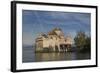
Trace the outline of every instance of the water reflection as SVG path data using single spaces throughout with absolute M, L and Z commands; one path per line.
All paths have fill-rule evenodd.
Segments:
M 55 61 L 68 60 L 79 60 L 86 59 L 90 59 L 90 56 L 87 56 L 90 54 L 87 53 L 83 54 L 83 53 L 69 52 L 65 52 L 67 53 L 35 53 L 35 60 L 36 62 L 41 61 Z
M 70 60 L 81 60 L 90 59 L 91 55 L 90 57 L 90 53 L 87 52 L 87 53 L 71 52 L 67 52 L 59 53 L 60 52 L 56 53 L 58 52 L 48 53 L 35 53 L 33 48 L 29 47 L 25 48 L 23 48 L 23 55 L 22 60 L 24 63 L 27 62 L 38 62 L 42 61 L 40 62 L 45 61 L 58 61 L 67 60 L 65 61 Z

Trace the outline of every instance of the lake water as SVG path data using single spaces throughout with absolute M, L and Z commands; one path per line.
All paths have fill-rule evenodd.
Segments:
M 84 53 L 74 52 L 70 52 L 56 53 L 58 52 L 54 53 L 55 52 L 51 53 L 36 53 L 34 52 L 34 48 L 32 47 L 23 47 L 23 53 L 22 51 L 23 56 L 22 54 L 22 60 L 24 63 L 31 62 L 36 62 L 49 61 L 61 61 L 74 60 L 83 60 L 90 59 L 90 53 Z

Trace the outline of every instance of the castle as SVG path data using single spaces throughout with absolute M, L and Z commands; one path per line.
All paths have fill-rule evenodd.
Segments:
M 37 52 L 38 51 L 43 51 L 41 52 L 45 51 L 49 51 L 47 52 L 52 51 L 57 51 L 58 52 L 67 51 L 71 48 L 73 41 L 72 43 L 72 39 L 71 36 L 66 36 L 65 38 L 63 31 L 59 28 L 54 28 L 54 29 L 46 34 L 43 33 L 38 36 L 35 41 L 35 49 L 36 47 L 35 51 Z

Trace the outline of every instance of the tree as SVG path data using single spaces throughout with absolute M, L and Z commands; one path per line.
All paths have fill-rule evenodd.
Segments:
M 76 47 L 80 50 L 84 49 L 84 47 L 86 44 L 86 36 L 84 32 L 80 31 L 80 33 L 79 31 L 74 39 Z
M 79 31 L 74 39 L 75 43 L 75 44 L 79 51 L 84 52 L 90 52 L 91 46 L 91 38 L 87 36 L 84 32 L 80 31 L 80 33 Z
M 89 37 L 86 38 L 86 43 L 84 47 L 84 52 L 85 50 L 89 52 L 90 52 L 91 48 L 91 38 Z

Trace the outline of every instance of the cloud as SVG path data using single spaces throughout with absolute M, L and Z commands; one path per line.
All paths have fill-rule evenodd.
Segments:
M 77 31 L 82 30 L 86 32 L 88 34 L 89 34 L 91 25 L 90 24 L 90 20 L 91 16 L 90 18 L 91 15 L 88 13 L 82 13 L 66 12 L 57 12 L 51 11 L 53 12 L 49 11 L 41 11 L 27 10 L 23 10 L 23 22 L 22 20 L 23 24 L 23 44 L 33 44 L 35 40 L 36 36 L 37 38 L 38 33 L 42 33 L 40 32 L 46 33 L 50 31 L 51 30 L 56 27 L 60 27 L 66 35 L 69 33 L 74 37 L 75 36 Z

